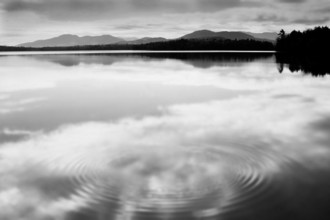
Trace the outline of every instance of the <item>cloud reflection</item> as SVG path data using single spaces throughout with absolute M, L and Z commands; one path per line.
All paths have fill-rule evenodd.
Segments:
M 324 204 L 322 198 L 314 197 L 300 192 L 311 192 L 322 195 L 328 192 L 329 175 L 330 157 L 329 120 L 330 116 L 329 89 L 329 77 L 317 78 L 301 74 L 277 73 L 276 64 L 269 62 L 240 63 L 236 65 L 223 63 L 204 69 L 197 68 L 179 60 L 136 59 L 126 59 L 107 64 L 79 62 L 74 66 L 64 66 L 39 60 L 16 57 L 0 58 L 3 72 L 0 83 L 11 85 L 0 89 L 0 109 L 10 108 L 14 123 L 18 113 L 12 110 L 20 107 L 25 108 L 51 98 L 46 91 L 55 93 L 59 91 L 61 101 L 74 94 L 73 90 L 63 90 L 63 83 L 72 89 L 80 83 L 93 88 L 86 93 L 76 93 L 84 97 L 100 97 L 99 93 L 93 96 L 91 91 L 102 86 L 106 88 L 116 85 L 127 93 L 137 93 L 148 84 L 149 91 L 159 94 L 160 88 L 166 87 L 165 93 L 182 98 L 184 91 L 190 96 L 196 96 L 203 91 L 202 86 L 216 88 L 221 94 L 212 99 L 203 98 L 189 102 L 186 96 L 181 101 L 156 103 L 166 103 L 158 108 L 159 114 L 150 114 L 150 103 L 146 104 L 148 112 L 137 118 L 130 113 L 115 120 L 103 118 L 102 122 L 91 121 L 88 112 L 83 114 L 84 120 L 70 121 L 73 116 L 66 111 L 68 119 L 57 124 L 52 129 L 33 132 L 28 129 L 7 127 L 1 129 L 0 135 L 25 137 L 15 142 L 6 141 L 0 145 L 0 208 L 0 219 L 41 219 L 71 220 L 80 219 L 139 219 L 145 217 L 137 214 L 148 212 L 155 215 L 155 219 L 181 219 L 175 214 L 186 213 L 189 219 L 216 218 L 232 210 L 238 215 L 245 212 L 235 201 L 248 210 L 264 212 L 268 216 L 267 210 L 292 204 L 300 204 L 305 208 L 301 201 L 310 200 L 319 207 Z M 43 120 L 39 107 L 35 112 L 35 118 L 23 111 L 21 118 Z M 48 109 L 46 116 L 55 118 L 65 107 L 55 104 L 61 108 L 51 116 Z M 107 90 L 100 90 L 107 99 L 114 99 Z M 49 125 L 49 121 L 44 120 L 43 128 Z M 24 82 L 15 83 L 21 76 Z M 105 109 L 113 112 L 113 105 Z M 166 94 L 158 99 L 167 100 Z M 20 67 L 14 66 L 17 62 L 21 63 Z M 259 201 L 272 201 L 267 204 Z M 29 70 L 28 78 L 24 73 Z M 189 86 L 191 90 L 182 90 Z M 133 89 L 139 84 L 138 90 Z M 175 90 L 175 85 L 181 89 Z M 147 96 L 141 96 L 142 101 Z M 79 115 L 75 108 L 74 113 Z
M 45 100 L 45 98 L 29 98 L 27 99 L 11 101 L 2 101 L 0 104 L 0 114 L 7 114 L 24 111 L 28 109 L 26 108 L 30 108 L 34 105 Z
M 329 130 L 327 123 L 321 124 L 315 130 L 315 123 L 329 116 L 330 106 L 327 100 L 328 88 L 315 88 L 316 84 L 307 88 L 300 86 L 288 88 L 284 91 L 273 90 L 265 94 L 257 94 L 231 99 L 200 104 L 178 105 L 163 109 L 163 115 L 158 117 L 146 117 L 140 120 L 127 118 L 116 123 L 85 123 L 78 125 L 66 126 L 50 133 L 37 135 L 21 142 L 2 144 L 0 148 L 0 199 L 1 219 L 68 219 L 69 213 L 76 212 L 95 203 L 96 197 L 102 195 L 102 189 L 90 188 L 94 184 L 109 182 L 118 186 L 118 197 L 123 201 L 132 199 L 133 203 L 120 209 L 137 208 L 141 203 L 146 205 L 153 200 L 146 199 L 144 188 L 147 187 L 156 192 L 160 190 L 171 190 L 182 187 L 188 191 L 199 186 L 210 185 L 216 176 L 226 177 L 226 170 L 216 166 L 226 167 L 226 162 L 207 159 L 202 156 L 197 158 L 188 152 L 199 152 L 209 148 L 213 150 L 221 149 L 225 152 L 234 152 L 240 149 L 256 153 L 260 165 L 258 172 L 265 176 L 275 176 L 287 172 L 286 163 L 293 161 L 310 169 L 319 169 L 329 166 L 330 150 L 328 146 L 319 142 L 327 137 L 322 136 L 324 129 Z M 196 216 L 208 215 L 206 210 Z M 104 174 L 101 179 L 96 178 L 98 173 Z M 224 147 L 229 143 L 237 143 L 230 147 Z M 309 97 L 316 97 L 315 99 L 306 101 Z M 76 179 L 85 180 L 77 184 Z M 269 160 L 268 154 L 274 155 Z M 91 189 L 94 194 L 88 194 Z M 166 204 L 163 208 L 169 208 Z M 116 219 L 124 219 L 123 216 Z M 137 184 L 131 185 L 132 181 Z
M 204 60 L 199 59 L 195 60 L 188 57 L 180 60 L 172 59 L 166 59 L 166 63 L 161 59 L 149 59 L 145 60 L 144 57 L 134 57 L 138 59 L 130 57 L 124 57 L 120 58 L 117 56 L 112 57 L 105 56 L 79 57 L 77 61 L 75 56 L 72 57 L 76 66 L 59 66 L 54 63 L 62 63 L 62 59 L 68 60 L 65 55 L 55 55 L 43 58 L 37 60 L 25 57 L 4 57 L 0 59 L 0 63 L 2 66 L 2 73 L 0 84 L 0 92 L 5 93 L 23 91 L 47 89 L 52 89 L 57 87 L 64 82 L 75 82 L 84 80 L 91 81 L 99 80 L 106 81 L 140 82 L 159 83 L 169 85 L 200 86 L 211 86 L 224 89 L 235 90 L 265 90 L 280 87 L 278 86 L 287 87 L 293 85 L 310 84 L 310 79 L 301 77 L 301 70 L 297 75 L 283 76 L 279 75 L 276 65 L 270 60 L 258 60 L 258 55 L 255 62 L 246 62 L 255 60 L 234 55 L 230 60 L 215 60 L 207 65 L 207 69 L 195 68 L 205 64 Z M 326 81 L 320 79 L 318 83 L 326 85 Z M 42 62 L 43 60 L 52 62 L 51 64 L 47 62 Z M 284 71 L 283 74 L 287 74 L 290 71 Z M 15 65 L 18 63 L 22 64 L 19 66 Z M 17 78 L 21 78 L 18 82 Z

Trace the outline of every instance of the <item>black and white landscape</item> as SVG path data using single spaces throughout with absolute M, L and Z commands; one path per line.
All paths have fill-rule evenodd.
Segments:
M 0 220 L 260 220 L 330 220 L 330 68 L 328 54 L 330 50 L 330 4 L 327 0 L 71 0 L 0 0 Z

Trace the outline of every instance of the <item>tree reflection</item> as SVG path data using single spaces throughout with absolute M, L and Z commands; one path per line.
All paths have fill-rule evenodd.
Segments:
M 330 74 L 330 66 L 328 60 L 327 62 L 327 57 L 320 55 L 321 54 L 315 55 L 303 55 L 293 54 L 281 53 L 277 53 L 275 57 L 276 57 L 276 64 L 277 62 L 279 72 L 282 73 L 285 68 L 289 69 L 292 73 L 301 71 L 305 74 L 309 74 L 313 76 L 324 76 Z
M 112 65 L 115 63 L 128 61 L 137 59 L 145 62 L 159 60 L 178 60 L 193 66 L 197 68 L 210 68 L 216 66 L 239 66 L 240 64 L 257 61 L 271 59 L 273 58 L 273 53 L 264 52 L 252 53 L 246 52 L 242 53 L 238 52 L 231 53 L 227 52 L 222 52 L 217 53 L 211 52 L 206 52 L 202 53 L 198 52 L 180 53 L 175 52 L 139 53 L 131 53 L 109 53 L 81 54 L 60 54 L 38 55 L 33 56 L 33 58 L 40 60 L 59 64 L 63 66 L 76 66 L 80 64 L 85 64 L 89 65 L 94 64 L 108 65 Z

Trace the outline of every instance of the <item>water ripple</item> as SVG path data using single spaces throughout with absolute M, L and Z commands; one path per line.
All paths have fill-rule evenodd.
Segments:
M 275 181 L 269 171 L 276 172 L 278 160 L 285 160 L 269 151 L 265 152 L 253 146 L 240 145 L 233 143 L 227 143 L 220 146 L 206 146 L 192 147 L 184 146 L 173 148 L 168 152 L 164 146 L 151 146 L 114 152 L 105 148 L 90 154 L 83 152 L 73 155 L 64 163 L 56 163 L 58 155 L 52 159 L 43 162 L 50 164 L 62 164 L 53 169 L 61 172 L 73 174 L 71 181 L 76 187 L 74 194 L 88 201 L 89 208 L 114 213 L 118 215 L 131 215 L 135 218 L 151 214 L 157 216 L 191 216 L 188 218 L 204 218 L 231 215 L 238 210 L 244 210 L 248 207 L 262 207 L 264 202 L 271 199 L 279 191 L 271 184 Z

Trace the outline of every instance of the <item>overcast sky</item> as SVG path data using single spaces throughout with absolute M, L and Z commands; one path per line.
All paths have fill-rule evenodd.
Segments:
M 174 38 L 195 30 L 204 29 L 210 29 L 215 31 L 230 30 L 251 31 L 255 32 L 278 31 L 282 28 L 288 31 L 294 29 L 303 29 L 319 25 L 330 25 L 330 0 L 325 0 L 0 0 L 0 45 L 15 45 L 20 43 L 53 37 L 63 34 L 94 35 L 109 34 L 120 37 L 141 37 L 148 36 L 155 37 L 160 36 L 170 38 Z

